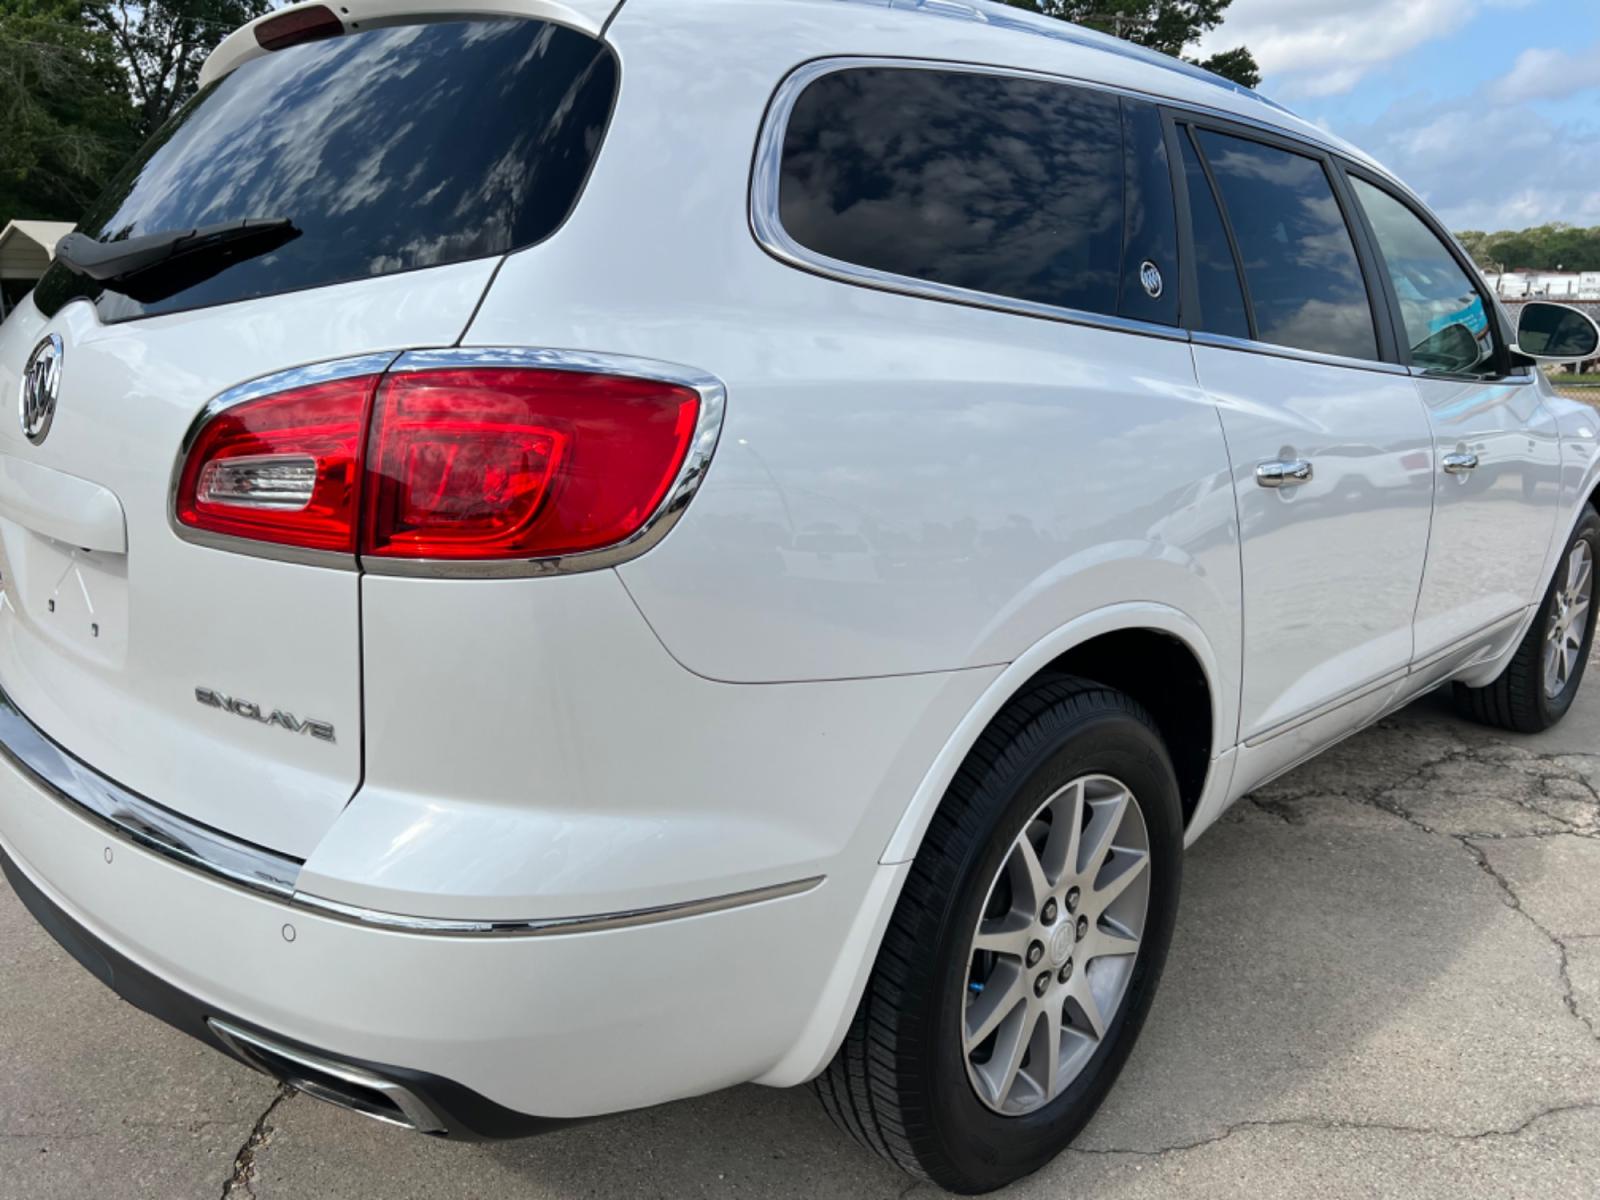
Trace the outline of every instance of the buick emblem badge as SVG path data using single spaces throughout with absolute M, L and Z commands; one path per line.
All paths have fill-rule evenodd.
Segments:
M 1155 263 L 1146 259 L 1140 266 L 1140 278 L 1143 288 L 1152 299 L 1160 298 L 1163 290 L 1163 279 L 1161 273 Z
M 36 445 L 42 443 L 49 433 L 59 397 L 63 344 L 59 336 L 51 334 L 34 349 L 21 376 L 20 417 L 22 429 L 29 442 Z

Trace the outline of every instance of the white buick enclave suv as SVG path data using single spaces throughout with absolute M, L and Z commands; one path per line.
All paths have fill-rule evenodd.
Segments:
M 283 9 L 228 37 L 207 64 L 200 93 L 125 170 L 0 332 L 0 387 L 16 406 L 0 430 L 0 851 L 16 893 L 72 954 L 135 1005 L 302 1090 L 380 1119 L 449 1137 L 500 1137 L 748 1082 L 813 1085 L 838 1124 L 895 1164 L 959 1192 L 996 1188 L 1057 1154 L 1106 1096 L 1148 1013 L 1174 925 L 1183 850 L 1237 797 L 1429 689 L 1451 686 L 1469 715 L 1520 731 L 1548 727 L 1572 704 L 1594 631 L 1596 413 L 1556 397 L 1533 361 L 1595 355 L 1596 326 L 1575 310 L 1529 303 L 1515 326 L 1429 210 L 1370 158 L 1253 94 L 1179 62 L 1008 7 L 929 0 L 351 0 Z

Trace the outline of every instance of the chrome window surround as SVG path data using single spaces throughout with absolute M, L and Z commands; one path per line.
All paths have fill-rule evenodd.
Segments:
M 645 553 L 664 538 L 678 520 L 702 482 L 719 439 L 726 409 L 726 388 L 714 376 L 687 367 L 646 358 L 568 350 L 488 347 L 413 350 L 352 357 L 271 374 L 229 389 L 208 403 L 194 419 L 180 446 L 169 483 L 168 524 L 180 539 L 210 548 L 305 565 L 332 567 L 386 576 L 475 579 L 524 577 L 585 572 L 613 567 Z M 555 557 L 507 560 L 400 559 L 302 549 L 212 533 L 186 526 L 177 520 L 177 493 L 185 460 L 204 426 L 216 416 L 237 405 L 294 388 L 373 374 L 393 374 L 478 367 L 587 372 L 652 380 L 692 389 L 700 396 L 700 411 L 685 459 L 660 505 L 635 534 L 612 547 Z
M 905 276 L 837 259 L 801 245 L 783 228 L 779 207 L 783 144 L 792 110 L 805 89 L 819 78 L 845 70 L 883 67 L 967 73 L 1090 87 L 1123 95 L 1119 90 L 1034 71 L 940 60 L 882 57 L 843 57 L 814 60 L 797 68 L 781 82 L 771 102 L 758 139 L 751 184 L 749 218 L 755 240 L 774 258 L 807 272 L 882 291 L 1116 331 L 1180 341 L 1189 340 L 1186 329 L 1031 301 Z
M 1402 375 L 1419 373 L 1399 363 L 1353 358 L 1043 304 L 891 274 L 827 256 L 798 244 L 782 226 L 779 204 L 783 142 L 793 108 L 806 87 L 819 78 L 843 70 L 878 67 L 964 72 L 1064 84 L 1143 100 L 1178 112 L 1219 119 L 1301 144 L 1316 153 L 1348 158 L 1348 149 L 1272 123 L 1211 106 L 1068 75 L 963 61 L 883 56 L 848 56 L 813 60 L 796 68 L 777 87 L 759 134 L 752 174 L 748 220 L 757 243 L 777 260 L 813 274 L 882 291 L 1109 330 L 1340 367 Z M 1382 178 L 1414 203 L 1421 204 L 1410 189 L 1368 162 L 1358 164 Z
M 103 776 L 60 747 L 30 721 L 0 687 L 0 755 L 11 762 L 26 779 L 57 802 L 122 841 L 154 853 L 201 874 L 319 916 L 391 931 L 434 936 L 538 937 L 638 927 L 733 909 L 804 894 L 822 885 L 825 877 L 817 876 L 695 900 L 591 915 L 526 919 L 477 919 L 433 918 L 380 911 L 328 899 L 298 889 L 303 861 L 248 843 L 162 807 Z
M 1402 364 L 1323 353 L 1195 330 L 1191 339 L 1195 345 L 1224 349 L 1239 350 L 1258 354 L 1332 366 L 1405 376 L 1411 374 L 1410 369 Z

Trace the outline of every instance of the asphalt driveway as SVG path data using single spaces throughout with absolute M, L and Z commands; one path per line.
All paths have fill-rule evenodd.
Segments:
M 1143 1039 L 1110 1101 L 1071 1153 L 1006 1194 L 1030 1197 L 1475 1197 L 1600 1195 L 1600 675 L 1594 675 L 1569 720 L 1551 734 L 1524 740 L 1460 723 L 1439 700 L 1424 701 L 1239 804 L 1188 858 L 1182 917 L 1168 971 Z M 53 943 L 0 883 L 0 1197 L 313 1198 L 689 1196 L 897 1198 L 908 1182 L 836 1134 L 809 1093 L 749 1087 L 508 1145 L 451 1145 L 390 1131 L 276 1087 L 118 1001 Z

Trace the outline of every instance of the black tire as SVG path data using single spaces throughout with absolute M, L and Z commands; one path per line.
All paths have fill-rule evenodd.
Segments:
M 1552 727 L 1566 715 L 1578 693 L 1592 648 L 1599 606 L 1591 603 L 1577 665 L 1561 692 L 1553 698 L 1546 694 L 1543 676 L 1544 643 L 1557 607 L 1556 597 L 1565 582 L 1567 558 L 1580 540 L 1587 540 L 1595 563 L 1600 567 L 1600 516 L 1592 506 L 1586 506 L 1562 555 L 1538 613 L 1509 665 L 1495 681 L 1478 689 L 1458 684 L 1453 688 L 1457 711 L 1472 721 L 1525 734 L 1537 733 Z
M 912 867 L 857 1011 L 837 1057 L 813 1085 L 827 1113 L 854 1139 L 910 1174 L 964 1195 L 990 1191 L 1035 1171 L 1064 1149 L 1093 1114 L 1115 1081 L 1145 1021 L 1167 955 L 1180 891 L 1183 826 L 1179 789 L 1167 751 L 1149 714 L 1131 698 L 1093 682 L 1066 677 L 1040 685 L 1002 711 L 980 739 L 940 804 Z M 959 1029 L 971 934 L 1004 856 L 1025 824 L 1050 794 L 1076 777 L 1099 773 L 1116 777 L 1136 795 L 1149 834 L 1151 882 L 1143 941 L 1124 997 L 1092 1059 L 1059 1097 L 1024 1116 L 1001 1116 L 980 1102 L 967 1075 Z

